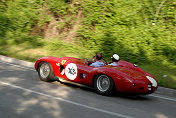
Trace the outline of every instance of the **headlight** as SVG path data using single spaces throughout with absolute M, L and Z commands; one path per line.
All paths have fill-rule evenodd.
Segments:
M 155 79 L 149 76 L 146 76 L 146 77 L 152 84 L 152 86 L 157 87 L 157 83 Z

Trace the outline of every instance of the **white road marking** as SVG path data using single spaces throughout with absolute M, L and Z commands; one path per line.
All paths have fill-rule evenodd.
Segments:
M 113 112 L 97 108 L 89 106 L 79 103 L 68 100 L 58 97 L 57 97 L 43 93 L 32 90 L 19 86 L 11 84 L 6 82 L 0 81 L 0 83 L 6 86 L 12 87 L 13 88 L 20 89 L 24 91 L 31 92 L 29 93 L 34 93 L 40 95 L 53 99 L 65 102 L 71 104 L 81 107 L 82 107 L 93 110 L 104 113 L 111 115 L 112 115 L 124 118 L 134 118 L 129 116 L 128 116 Z
M 148 95 L 150 96 L 162 99 L 168 100 L 176 102 L 176 99 L 166 97 L 155 95 Z
M 2 63 L 14 66 L 20 68 L 30 70 L 35 71 L 37 70 L 33 69 L 25 67 L 22 66 L 9 63 L 8 62 L 0 61 Z M 176 99 L 166 97 L 155 95 L 148 95 L 150 96 L 162 99 L 176 102 Z

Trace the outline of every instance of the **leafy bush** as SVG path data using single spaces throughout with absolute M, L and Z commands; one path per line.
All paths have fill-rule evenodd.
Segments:
M 81 38 L 82 44 L 91 50 L 98 52 L 102 52 L 105 57 L 110 57 L 114 53 L 119 54 L 122 59 L 133 62 L 148 63 L 152 61 L 165 60 L 172 62 L 176 61 L 175 60 L 175 52 L 176 46 L 175 24 L 176 19 L 175 17 L 176 13 L 175 6 L 176 2 L 172 1 L 166 1 L 162 4 L 163 1 L 133 0 L 126 1 L 120 0 L 101 1 L 101 0 L 96 1 L 92 0 L 82 0 L 82 7 L 84 15 L 83 24 L 84 24 L 79 31 Z

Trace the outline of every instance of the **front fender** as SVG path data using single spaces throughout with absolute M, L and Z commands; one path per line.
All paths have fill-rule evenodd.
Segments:
M 38 70 L 38 66 L 40 62 L 47 62 L 51 64 L 54 74 L 56 74 L 56 72 L 57 68 L 58 68 L 56 64 L 61 60 L 60 58 L 50 57 L 42 57 L 44 58 L 40 58 L 40 59 L 36 61 L 35 65 L 35 69 Z

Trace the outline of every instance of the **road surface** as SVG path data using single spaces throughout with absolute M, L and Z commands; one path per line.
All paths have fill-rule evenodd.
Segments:
M 99 95 L 95 93 L 92 89 L 82 86 L 73 85 L 69 83 L 63 83 L 55 82 L 51 83 L 43 82 L 39 80 L 37 72 L 33 68 L 29 68 L 11 64 L 4 62 L 0 61 L 0 118 L 176 118 L 176 99 L 165 96 L 154 94 L 147 96 L 138 96 L 116 95 L 108 97 Z

